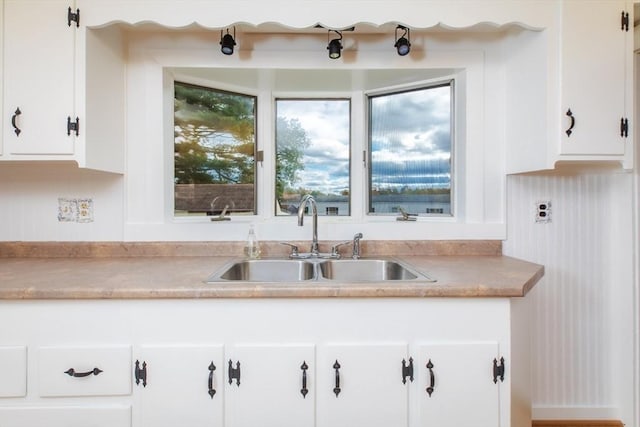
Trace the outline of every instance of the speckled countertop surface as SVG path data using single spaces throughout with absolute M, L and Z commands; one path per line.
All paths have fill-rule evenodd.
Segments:
M 405 251 L 407 244 L 383 244 L 385 251 L 393 253 L 392 257 L 408 263 L 437 281 L 431 282 L 418 280 L 357 283 L 336 283 L 323 280 L 285 283 L 225 282 L 211 284 L 204 281 L 214 272 L 237 257 L 216 254 L 203 257 L 202 251 L 212 252 L 210 247 L 193 248 L 190 244 L 151 245 L 111 244 L 0 244 L 0 299 L 143 299 L 166 298 L 299 298 L 340 297 L 520 297 L 525 295 L 544 274 L 543 266 L 499 255 L 500 246 L 495 244 L 481 245 L 457 242 L 457 255 L 451 255 L 451 245 L 443 243 L 441 248 L 422 249 L 423 255 L 406 255 L 417 250 L 414 246 Z M 365 256 L 380 256 L 381 245 L 371 244 Z M 236 245 L 229 243 L 223 252 L 238 253 Z M 187 255 L 177 255 L 176 250 Z M 279 248 L 268 255 L 273 256 Z

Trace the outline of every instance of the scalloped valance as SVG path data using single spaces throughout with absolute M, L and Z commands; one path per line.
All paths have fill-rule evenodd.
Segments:
M 313 29 L 319 24 L 326 28 L 339 29 L 349 28 L 355 25 L 364 31 L 373 32 L 400 24 L 419 29 L 438 27 L 453 29 L 465 29 L 479 26 L 498 28 L 509 25 L 516 25 L 529 29 L 542 29 L 550 26 L 557 11 L 557 1 L 526 0 L 522 1 L 504 0 L 311 0 L 137 0 L 78 0 L 83 16 L 83 23 L 90 28 L 116 23 L 138 24 L 153 23 L 172 28 L 179 28 L 197 25 L 206 28 L 222 28 L 236 24 L 254 28 L 258 31 L 270 32 L 277 28 L 285 30 L 304 30 Z

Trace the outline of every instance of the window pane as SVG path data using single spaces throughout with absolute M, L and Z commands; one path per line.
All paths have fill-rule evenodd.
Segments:
M 276 214 L 281 215 L 295 214 L 302 196 L 308 193 L 313 195 L 317 202 L 319 215 L 350 215 L 349 195 L 350 187 L 350 101 L 346 99 L 277 99 L 276 104 Z
M 223 211 L 229 214 L 255 214 L 255 162 L 254 158 L 256 127 L 256 97 L 175 82 L 174 115 L 174 155 L 175 215 L 220 215 Z
M 369 137 L 370 175 L 369 214 L 396 214 L 403 210 L 409 213 L 421 215 L 451 215 L 451 161 L 452 139 L 451 135 L 452 121 L 451 113 L 452 83 L 435 87 L 371 97 L 369 101 L 370 127 Z

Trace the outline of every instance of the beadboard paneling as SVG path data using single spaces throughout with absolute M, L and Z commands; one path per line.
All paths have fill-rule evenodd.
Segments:
M 595 408 L 617 408 L 629 383 L 619 384 L 632 373 L 620 374 L 624 340 L 632 341 L 621 324 L 633 305 L 628 301 L 632 291 L 632 237 L 631 233 L 632 215 L 631 203 L 632 175 L 616 171 L 579 172 L 571 171 L 551 174 L 508 176 L 507 236 L 502 253 L 545 265 L 545 276 L 529 295 L 533 300 L 532 338 L 533 362 L 532 394 L 535 419 L 536 407 L 547 413 L 554 408 L 576 408 L 574 418 L 580 418 L 581 408 L 592 413 Z M 551 223 L 535 223 L 537 201 L 551 201 Z

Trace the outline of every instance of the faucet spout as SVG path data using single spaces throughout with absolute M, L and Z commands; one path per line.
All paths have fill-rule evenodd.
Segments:
M 312 227 L 313 231 L 312 238 L 311 250 L 310 251 L 312 256 L 318 256 L 319 254 L 318 236 L 317 227 L 317 219 L 318 215 L 317 210 L 317 205 L 315 200 L 312 195 L 307 194 L 301 199 L 300 204 L 298 210 L 298 225 L 303 227 L 304 221 L 304 211 L 307 204 L 309 204 L 311 208 L 312 217 L 313 223 Z

